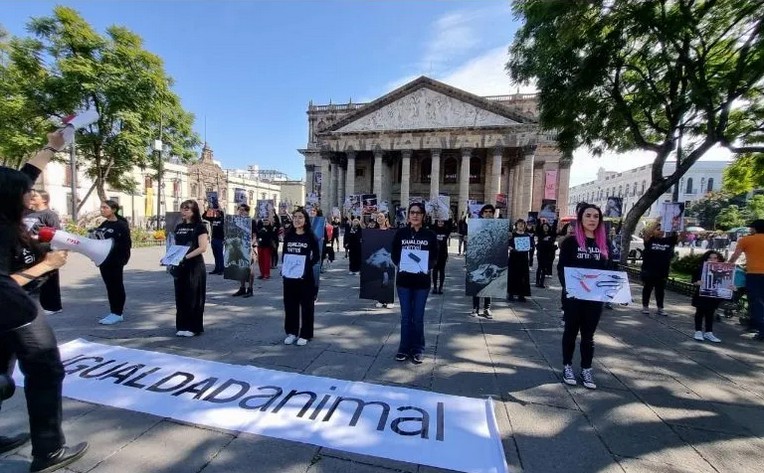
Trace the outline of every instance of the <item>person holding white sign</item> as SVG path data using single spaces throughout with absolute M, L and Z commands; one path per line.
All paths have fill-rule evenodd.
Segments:
M 409 225 L 398 230 L 393 240 L 392 259 L 398 269 L 397 290 L 401 311 L 401 334 L 398 352 L 395 357 L 396 361 L 406 361 L 410 356 L 414 364 L 422 364 L 425 345 L 424 330 L 424 311 L 430 288 L 430 272 L 437 261 L 437 238 L 433 232 L 423 227 L 425 216 L 425 206 L 421 203 L 415 202 L 409 205 L 408 212 Z
M 283 292 L 285 316 L 284 328 L 287 335 L 283 343 L 289 345 L 295 343 L 299 346 L 304 346 L 313 338 L 314 330 L 314 308 L 316 292 L 315 280 L 313 267 L 321 262 L 321 254 L 317 240 L 310 225 L 310 218 L 305 209 L 301 208 L 292 213 L 292 228 L 285 234 L 282 252 L 282 264 L 281 273 L 283 280 Z
M 583 204 L 578 210 L 574 234 L 562 241 L 557 271 L 565 294 L 568 284 L 582 284 L 578 280 L 565 281 L 565 268 L 575 268 L 608 270 L 609 266 L 608 244 L 601 210 L 593 204 Z M 564 331 L 562 339 L 563 371 L 563 381 L 569 385 L 576 385 L 577 381 L 572 368 L 572 361 L 575 349 L 575 344 L 579 331 L 581 334 L 580 350 L 581 354 L 581 376 L 584 386 L 589 389 L 596 389 L 591 367 L 594 353 L 594 336 L 603 308 L 603 302 L 575 299 L 567 297 L 563 299 L 564 321 Z
M 185 200 L 180 206 L 182 221 L 174 228 L 175 244 L 190 247 L 173 278 L 174 282 L 176 309 L 176 337 L 188 337 L 197 336 L 204 332 L 203 323 L 203 316 L 206 298 L 206 285 L 207 275 L 203 255 L 208 246 L 208 231 L 206 226 L 203 222 L 198 204 L 195 200 Z
M 516 295 L 519 302 L 526 302 L 526 296 L 531 296 L 530 287 L 529 269 L 530 253 L 535 247 L 533 236 L 526 232 L 526 222 L 522 219 L 518 219 L 515 223 L 515 230 L 512 234 L 509 240 L 509 245 L 510 251 L 508 264 L 507 301 L 513 301 Z
M 695 333 L 693 338 L 698 341 L 702 341 L 707 340 L 714 343 L 719 343 L 722 341 L 713 334 L 713 324 L 715 313 L 722 301 L 720 298 L 710 297 L 700 295 L 700 289 L 704 263 L 709 262 L 713 263 L 725 261 L 722 254 L 714 250 L 709 250 L 703 255 L 699 264 L 692 276 L 692 282 L 696 287 L 691 303 L 696 308 L 695 317 Z M 703 330 L 703 322 L 705 322 L 705 333 Z

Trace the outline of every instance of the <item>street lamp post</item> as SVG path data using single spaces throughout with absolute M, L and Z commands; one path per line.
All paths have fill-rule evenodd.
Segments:
M 71 215 L 73 223 L 77 225 L 78 218 L 77 203 L 77 179 L 76 156 L 76 149 L 74 136 L 72 139 L 70 150 L 70 158 L 71 180 L 71 199 L 72 211 Z
M 153 149 L 158 152 L 158 163 L 157 186 L 157 207 L 156 226 L 156 230 L 160 230 L 161 228 L 160 218 L 161 214 L 162 186 L 162 177 L 163 169 L 162 156 L 162 152 L 163 144 L 161 139 L 159 139 L 154 141 Z

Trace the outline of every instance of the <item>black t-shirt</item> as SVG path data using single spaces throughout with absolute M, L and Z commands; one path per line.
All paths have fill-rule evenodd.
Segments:
M 670 268 L 670 263 L 674 255 L 674 249 L 677 242 L 677 237 L 675 234 L 667 237 L 651 238 L 646 241 L 644 246 L 643 257 L 642 272 L 649 277 L 664 278 L 668 277 Z
M 112 264 L 126 265 L 130 258 L 132 243 L 129 225 L 124 219 L 118 219 L 115 221 L 106 220 L 97 228 L 91 233 L 91 238 L 98 239 L 114 239 L 114 245 L 109 255 L 103 264 L 107 265 Z
M 60 220 L 57 214 L 53 211 L 49 209 L 38 211 L 31 211 L 24 215 L 23 220 L 26 227 L 30 234 L 34 236 L 38 235 L 40 228 L 45 227 L 50 227 L 58 229 L 60 228 Z
M 321 255 L 317 240 L 312 232 L 306 232 L 302 234 L 298 234 L 294 231 L 290 231 L 285 234 L 282 252 L 282 264 L 286 255 L 300 255 L 305 257 L 304 269 L 302 279 L 306 279 L 313 280 L 313 266 L 320 262 Z
M 394 263 L 399 269 L 397 279 L 397 286 L 405 288 L 418 289 L 426 289 L 430 287 L 430 280 L 429 271 L 433 269 L 437 261 L 437 237 L 432 231 L 423 227 L 419 231 L 415 231 L 411 226 L 407 226 L 398 230 L 395 235 L 393 240 L 392 259 Z M 403 250 L 411 250 L 427 252 L 427 263 L 426 267 L 422 267 L 421 257 L 415 266 L 419 266 L 418 272 L 409 272 L 401 269 L 401 260 Z
M 564 267 L 607 270 L 610 266 L 609 258 L 602 254 L 594 239 L 592 238 L 586 238 L 585 243 L 585 247 L 579 247 L 578 243 L 575 236 L 568 236 L 562 242 L 560 248 L 560 254 L 557 268 L 559 280 L 565 289 L 564 272 Z
M 275 226 L 271 225 L 258 224 L 256 228 L 257 247 L 264 248 L 269 248 L 273 246 L 273 240 L 277 238 L 277 229 Z
M 432 225 L 431 230 L 435 233 L 438 244 L 438 249 L 439 255 L 443 256 L 447 254 L 447 241 L 451 231 L 450 225 L 446 224 L 440 228 L 437 224 L 433 226 Z
M 176 245 L 190 246 L 189 252 L 193 251 L 199 247 L 198 242 L 198 237 L 203 234 L 208 234 L 206 226 L 200 222 L 194 223 L 179 223 L 176 227 L 174 232 Z M 191 259 L 194 261 L 203 260 L 203 256 L 201 254 Z
M 0 272 L 10 274 L 17 272 L 30 267 L 41 261 L 44 256 L 44 249 L 31 240 L 28 245 L 23 245 L 18 236 L 19 232 L 19 228 L 14 224 L 10 224 L 3 221 L 0 225 Z M 40 170 L 33 166 L 26 164 L 20 171 L 30 179 L 30 184 L 36 180 L 40 173 Z
M 224 239 L 224 215 L 222 211 L 217 211 L 217 216 L 203 216 L 203 220 L 207 220 L 210 224 L 211 230 L 211 238 L 220 240 Z

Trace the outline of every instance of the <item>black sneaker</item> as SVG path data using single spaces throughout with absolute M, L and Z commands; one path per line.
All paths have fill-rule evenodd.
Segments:
M 519 302 L 527 302 L 527 299 L 523 296 L 519 296 L 518 299 Z
M 242 286 L 233 294 L 231 295 L 234 297 L 241 296 L 247 293 L 244 287 Z
M 30 473 L 46 473 L 55 471 L 78 460 L 84 455 L 88 448 L 88 443 L 83 442 L 72 447 L 68 447 L 64 446 L 55 452 L 44 457 L 34 457 L 30 467 Z
M 253 289 L 251 286 L 250 288 L 246 290 L 245 295 L 244 293 L 243 298 L 248 298 L 253 297 Z
M 415 364 L 422 364 L 424 360 L 423 354 L 419 353 L 418 353 L 414 355 L 413 354 L 412 361 Z
M 406 361 L 408 357 L 409 356 L 404 353 L 397 353 L 395 356 L 395 361 L 402 362 L 402 361 Z

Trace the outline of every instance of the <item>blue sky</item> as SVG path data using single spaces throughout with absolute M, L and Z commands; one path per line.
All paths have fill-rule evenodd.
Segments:
M 50 15 L 56 3 L 76 8 L 101 34 L 112 23 L 125 26 L 143 37 L 145 48 L 164 58 L 166 70 L 176 81 L 175 90 L 182 99 L 185 108 L 196 115 L 196 130 L 204 137 L 206 116 L 206 139 L 224 168 L 244 168 L 250 164 L 285 172 L 292 178 L 304 178 L 303 158 L 296 150 L 307 145 L 307 106 L 310 99 L 317 103 L 368 102 L 423 74 L 482 96 L 534 91 L 511 83 L 504 70 L 508 47 L 518 26 L 512 16 L 509 0 L 436 1 L 432 0 L 302 0 L 256 1 L 234 0 L 77 1 L 5 0 L 0 3 L 0 23 L 14 35 L 25 35 L 25 25 L 30 17 Z M 594 158 L 585 150 L 576 151 L 571 172 L 571 186 L 595 179 L 598 166 L 620 172 L 652 162 L 650 153 L 638 152 Z M 710 152 L 703 159 L 728 159 L 729 153 Z

